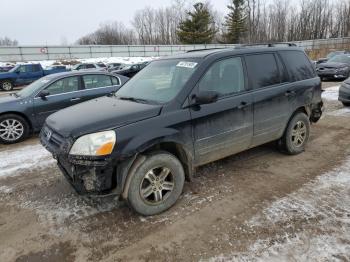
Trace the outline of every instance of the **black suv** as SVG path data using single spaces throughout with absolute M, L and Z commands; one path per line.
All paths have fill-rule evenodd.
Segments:
M 278 141 L 278 146 L 289 154 L 297 154 L 304 151 L 310 132 L 310 122 L 317 122 L 322 114 L 321 83 L 311 62 L 301 49 L 294 47 L 268 47 L 242 47 L 238 49 L 222 49 L 197 51 L 153 61 L 124 85 L 113 97 L 104 97 L 67 108 L 50 116 L 40 134 L 41 142 L 55 157 L 62 172 L 79 193 L 96 195 L 115 194 L 126 200 L 134 210 L 143 215 L 151 215 L 159 213 L 171 207 L 179 197 L 183 189 L 185 179 L 191 180 L 197 167 L 253 147 L 273 141 Z

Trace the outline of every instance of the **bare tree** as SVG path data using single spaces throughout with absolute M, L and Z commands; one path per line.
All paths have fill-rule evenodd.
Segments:
M 7 37 L 6 37 L 1 38 L 0 36 L 0 46 L 16 46 L 18 45 L 18 41 L 17 40 L 13 40 Z

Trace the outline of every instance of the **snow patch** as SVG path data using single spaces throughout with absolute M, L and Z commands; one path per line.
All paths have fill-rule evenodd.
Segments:
M 322 99 L 333 101 L 338 101 L 339 89 L 340 85 L 338 86 L 333 86 L 325 89 L 325 90 L 322 94 Z
M 9 149 L 4 151 L 0 151 L 0 177 L 5 176 L 16 175 L 20 175 L 29 170 L 27 169 L 40 169 L 45 168 L 51 165 L 55 162 L 50 153 L 39 144 L 37 145 L 32 145 L 24 146 L 20 148 L 13 149 Z
M 246 223 L 246 226 L 255 230 L 276 228 L 278 233 L 273 236 L 258 240 L 248 248 L 247 252 L 241 253 L 233 253 L 227 256 L 222 255 L 209 259 L 209 261 L 333 261 L 337 260 L 342 261 L 350 261 L 350 158 L 343 165 L 319 177 L 314 181 L 307 184 L 300 189 L 285 197 L 274 202 L 259 214 Z M 295 227 L 300 228 L 297 231 Z M 282 226 L 282 230 L 278 229 Z

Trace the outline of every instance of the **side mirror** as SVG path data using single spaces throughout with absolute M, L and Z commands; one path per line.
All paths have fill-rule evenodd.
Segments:
M 194 101 L 196 105 L 206 104 L 210 104 L 211 103 L 216 102 L 219 96 L 219 93 L 214 91 L 203 91 L 194 97 Z
M 46 90 L 42 90 L 38 95 L 40 98 L 45 99 L 46 97 L 46 96 L 50 95 L 49 91 Z

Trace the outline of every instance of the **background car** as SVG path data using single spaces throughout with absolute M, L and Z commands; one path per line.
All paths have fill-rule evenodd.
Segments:
M 350 78 L 348 78 L 342 83 L 339 89 L 339 95 L 338 100 L 345 106 L 350 106 Z
M 3 66 L 0 66 L 0 72 L 7 72 L 16 66 L 12 64 L 7 64 Z
M 122 69 L 118 70 L 112 71 L 113 74 L 117 74 L 126 76 L 130 78 L 132 77 L 140 71 L 150 63 L 148 62 L 143 62 L 143 63 L 128 65 L 124 66 Z
M 107 70 L 110 72 L 114 71 L 119 70 L 126 66 L 125 64 L 121 63 L 110 63 L 109 65 L 108 63 Z
M 350 54 L 350 51 L 344 50 L 340 50 L 342 51 L 333 51 L 328 54 L 326 58 L 321 58 L 316 61 L 316 64 L 324 63 L 326 62 L 330 59 L 337 55 L 346 54 Z
M 343 54 L 341 55 L 337 55 L 328 60 L 327 62 L 323 63 L 317 65 L 316 69 L 318 76 L 322 79 L 345 79 L 349 77 L 350 73 L 350 54 Z
M 0 142 L 9 144 L 18 142 L 26 138 L 30 133 L 39 131 L 49 115 L 59 110 L 93 98 L 107 95 L 116 91 L 129 79 L 127 77 L 92 71 L 75 72 L 71 72 L 56 74 L 44 77 L 36 81 L 19 92 L 0 97 Z
M 22 65 L 17 65 L 12 69 L 4 73 L 0 73 L 0 88 L 6 91 L 10 91 L 16 86 L 26 85 L 31 83 L 40 78 L 46 75 L 58 73 L 67 71 L 65 67 L 63 68 L 57 68 L 53 67 L 44 70 L 40 64 L 20 64 Z
M 72 71 L 87 70 L 106 71 L 106 68 L 101 66 L 102 65 L 91 63 L 80 63 L 82 64 L 78 64 L 72 67 Z

